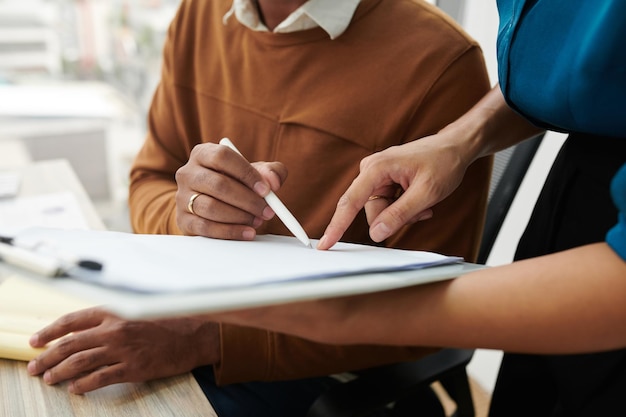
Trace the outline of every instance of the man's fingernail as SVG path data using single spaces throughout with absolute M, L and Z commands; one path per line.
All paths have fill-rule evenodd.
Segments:
M 36 369 L 36 362 L 35 360 L 31 360 L 28 364 L 27 366 L 27 370 L 30 375 L 35 375 Z
M 242 236 L 244 240 L 252 240 L 255 238 L 256 234 L 256 231 L 247 229 L 243 231 Z
M 387 238 L 390 234 L 390 230 L 385 223 L 379 223 L 379 224 L 375 226 L 372 230 L 370 234 L 371 238 L 376 242 L 380 242 Z
M 328 239 L 326 235 L 323 235 L 320 239 L 317 245 L 317 249 L 323 249 L 326 247 L 326 243 Z
M 271 207 L 270 206 L 266 206 L 264 209 L 262 214 L 264 219 L 268 220 L 272 218 L 275 214 L 275 213 Z
M 36 333 L 30 337 L 29 342 L 31 346 L 38 346 L 39 339 L 39 335 Z
M 253 188 L 259 195 L 264 196 L 270 191 L 269 186 L 263 182 L 258 182 L 254 184 Z

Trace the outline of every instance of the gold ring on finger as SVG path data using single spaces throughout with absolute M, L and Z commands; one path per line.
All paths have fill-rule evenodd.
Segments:
M 189 199 L 188 201 L 187 208 L 189 212 L 190 213 L 194 215 L 195 215 L 195 213 L 193 209 L 193 204 L 195 200 L 200 194 L 201 193 L 194 193 Z
M 388 197 L 381 195 L 373 195 L 369 196 L 367 201 L 373 201 L 379 199 L 388 199 Z

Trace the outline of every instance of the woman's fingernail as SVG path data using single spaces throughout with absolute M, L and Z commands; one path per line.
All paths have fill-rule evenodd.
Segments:
M 39 338 L 38 334 L 36 333 L 30 337 L 29 342 L 31 346 L 38 346 Z
M 433 212 L 431 210 L 421 213 L 417 219 L 417 221 L 421 221 L 431 219 L 433 216 Z
M 388 226 L 384 223 L 378 223 L 372 230 L 370 234 L 371 238 L 376 242 L 380 242 L 387 238 L 390 234 L 390 230 Z

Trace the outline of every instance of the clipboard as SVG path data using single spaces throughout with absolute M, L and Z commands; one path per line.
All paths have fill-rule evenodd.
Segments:
M 51 279 L 4 264 L 0 264 L 0 272 L 12 277 L 31 280 L 73 296 L 95 305 L 100 305 L 116 315 L 128 319 L 144 319 L 161 318 L 217 312 L 300 301 L 362 294 L 395 289 L 447 280 L 487 267 L 483 265 L 462 262 L 456 264 L 437 266 L 416 270 L 359 274 L 329 278 L 320 280 L 296 281 L 289 281 L 259 286 L 251 286 L 183 293 L 159 294 L 145 294 L 98 286 L 67 278 Z
M 464 262 L 459 258 L 424 252 L 409 251 L 343 243 L 330 251 L 319 251 L 303 247 L 295 237 L 262 235 L 252 242 L 215 240 L 201 237 L 154 235 L 139 235 L 117 232 L 77 230 L 73 231 L 36 228 L 16 236 L 14 240 L 26 245 L 41 237 L 58 243 L 63 251 L 83 249 L 80 256 L 105 258 L 103 271 L 68 271 L 67 277 L 48 277 L 0 261 L 0 267 L 7 274 L 36 281 L 82 298 L 93 304 L 101 305 L 117 315 L 130 319 L 152 318 L 205 313 L 289 302 L 349 295 L 388 290 L 453 278 L 485 267 Z M 185 283 L 185 274 L 198 276 Z M 162 272 L 161 282 L 154 274 Z M 187 264 L 199 261 L 193 268 Z

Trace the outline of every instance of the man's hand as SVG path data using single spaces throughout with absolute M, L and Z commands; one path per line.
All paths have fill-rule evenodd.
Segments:
M 205 143 L 194 147 L 187 163 L 176 172 L 176 179 L 178 186 L 176 197 L 177 224 L 184 234 L 235 240 L 252 240 L 256 235 L 256 230 L 263 222 L 272 218 L 275 214 L 263 198 L 270 190 L 277 191 L 287 176 L 287 171 L 283 164 L 276 162 L 257 162 L 252 164 L 236 152 L 223 145 Z
M 186 318 L 150 321 L 125 321 L 98 308 L 90 308 L 65 315 L 32 336 L 30 342 L 33 347 L 43 347 L 55 340 L 45 351 L 29 363 L 27 369 L 30 375 L 42 375 L 48 385 L 70 380 L 68 391 L 78 394 L 87 392 L 112 384 L 126 382 L 140 382 L 163 377 L 178 375 L 191 370 L 198 366 L 218 363 L 220 356 L 219 325 L 197 318 Z

